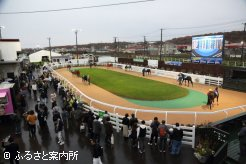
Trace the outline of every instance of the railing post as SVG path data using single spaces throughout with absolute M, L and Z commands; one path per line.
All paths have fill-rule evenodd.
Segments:
M 120 130 L 119 121 L 119 116 L 117 112 L 116 115 L 116 128 L 117 128 L 116 130 L 119 134 Z
M 115 113 L 117 106 L 115 106 L 113 110 L 114 110 L 114 115 Z
M 92 99 L 90 102 L 90 106 L 92 106 L 92 101 L 93 103 Z
M 192 130 L 192 147 L 194 150 L 195 146 L 195 128 L 196 130 L 195 125 L 193 125 Z
M 240 107 L 242 112 L 246 111 L 245 110 L 244 107 Z
M 167 114 L 168 112 L 166 110 L 165 114 L 166 112 L 165 119 L 166 125 L 168 120 L 166 119 L 168 119 Z
M 196 125 L 197 119 L 197 112 L 195 112 L 194 123 L 194 125 Z
M 135 117 L 137 117 L 137 109 L 135 109 Z
M 226 114 L 226 118 L 228 118 L 228 112 L 226 111 L 223 112 Z

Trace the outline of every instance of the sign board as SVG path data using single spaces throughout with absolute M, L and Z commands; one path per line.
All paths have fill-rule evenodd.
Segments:
M 154 68 L 158 68 L 158 60 L 148 60 L 148 66 Z
M 144 62 L 144 59 L 142 59 L 134 58 L 133 61 L 136 62 Z

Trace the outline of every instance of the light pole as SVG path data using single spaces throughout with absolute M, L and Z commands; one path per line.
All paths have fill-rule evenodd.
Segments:
M 0 26 L 0 39 L 2 39 L 2 34 L 1 33 L 2 29 L 6 28 L 4 26 Z
M 77 61 L 78 66 L 79 64 L 78 51 L 78 43 L 77 38 L 78 32 L 81 30 L 77 29 L 73 29 L 72 31 L 75 33 L 76 39 L 76 47 Z
M 244 48 L 244 41 L 241 41 L 241 49 L 242 47 L 241 52 L 241 62 L 243 62 L 243 58 Z
M 246 34 L 245 35 L 246 29 L 246 23 L 242 23 L 244 24 L 243 39 L 241 42 L 242 48 L 241 57 L 242 63 L 244 60 L 244 40 L 245 38 L 244 37 Z
M 51 51 L 51 39 L 52 38 L 48 37 L 49 42 L 49 46 L 50 56 L 50 61 L 52 64 Z

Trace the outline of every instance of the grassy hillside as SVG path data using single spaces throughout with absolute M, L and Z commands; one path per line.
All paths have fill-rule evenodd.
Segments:
M 94 68 L 91 69 L 87 68 L 82 68 L 84 69 L 80 69 L 81 75 L 88 74 L 89 74 L 92 83 L 119 96 L 127 98 L 135 99 L 140 100 L 169 100 L 183 97 L 187 95 L 189 90 L 174 85 L 168 84 L 147 79 L 130 75 L 109 70 L 100 69 Z

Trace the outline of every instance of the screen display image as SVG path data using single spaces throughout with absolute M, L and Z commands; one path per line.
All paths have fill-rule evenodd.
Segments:
M 222 35 L 212 35 L 210 36 L 204 36 L 192 37 L 192 56 L 191 58 L 192 62 L 197 63 L 217 64 L 221 64 L 222 62 L 223 43 L 224 36 Z

